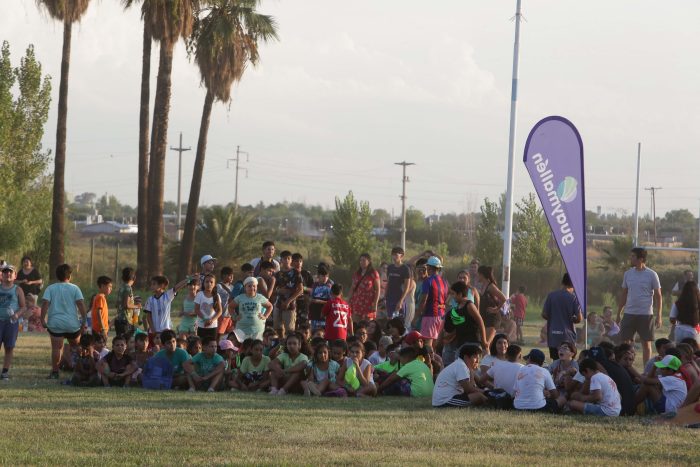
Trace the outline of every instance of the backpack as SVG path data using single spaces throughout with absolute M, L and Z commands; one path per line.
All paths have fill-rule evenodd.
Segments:
M 142 378 L 142 387 L 148 389 L 171 389 L 174 369 L 168 358 L 155 356 L 148 359 L 143 369 Z

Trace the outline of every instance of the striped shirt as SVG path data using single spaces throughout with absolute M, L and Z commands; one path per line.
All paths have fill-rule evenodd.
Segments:
M 175 291 L 171 288 L 159 296 L 153 295 L 148 299 L 144 309 L 145 312 L 150 314 L 153 325 L 152 332 L 159 333 L 165 330 L 172 329 L 171 314 L 171 305 L 176 295 Z
M 446 281 L 440 276 L 436 274 L 431 276 L 424 280 L 421 286 L 421 295 L 426 296 L 427 297 L 425 307 L 423 312 L 423 316 L 430 317 L 443 317 L 445 312 L 445 305 L 448 293 L 448 287 Z

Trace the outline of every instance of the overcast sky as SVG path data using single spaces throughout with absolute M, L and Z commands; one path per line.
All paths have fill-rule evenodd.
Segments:
M 233 92 L 232 106 L 216 105 L 212 118 L 201 202 L 207 204 L 232 202 L 234 170 L 226 166 L 238 145 L 250 154 L 247 179 L 241 171 L 239 203 L 294 201 L 333 206 L 333 200 L 350 190 L 374 207 L 400 213 L 401 168 L 393 163 L 405 160 L 417 164 L 409 168 L 408 203 L 428 213 L 475 211 L 485 197 L 494 198 L 505 191 L 515 0 L 354 0 L 264 0 L 259 10 L 276 17 L 281 41 L 261 47 L 261 65 L 248 70 Z M 662 2 L 649 0 L 524 0 L 516 155 L 516 198 L 534 190 L 521 160 L 526 136 L 534 124 L 546 115 L 564 115 L 578 127 L 584 143 L 588 209 L 601 205 L 604 212 L 633 212 L 637 142 L 642 141 L 642 187 L 657 186 L 657 216 L 670 209 L 687 208 L 697 215 L 700 195 L 700 95 L 697 84 L 700 80 L 700 1 L 686 0 Z M 93 0 L 82 22 L 74 27 L 70 73 L 66 189 L 73 195 L 84 192 L 109 193 L 134 206 L 136 201 L 142 25 L 139 10 L 123 12 L 117 0 Z M 2 0 L 0 7 L 0 39 L 9 40 L 16 65 L 27 44 L 33 44 L 46 73 L 53 75 L 54 100 L 43 143 L 54 151 L 63 26 L 37 10 L 35 0 Z M 168 145 L 177 146 L 179 131 L 192 149 L 183 156 L 183 202 L 187 199 L 204 93 L 196 66 L 188 61 L 183 44 L 176 47 Z M 168 150 L 165 199 L 177 199 L 177 153 Z M 155 94 L 158 46 L 153 47 L 151 97 Z M 641 192 L 641 214 L 649 213 L 649 192 Z

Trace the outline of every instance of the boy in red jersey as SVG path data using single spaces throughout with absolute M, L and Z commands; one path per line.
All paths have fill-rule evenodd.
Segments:
M 346 340 L 348 334 L 353 335 L 353 324 L 351 318 L 351 310 L 349 305 L 342 297 L 343 288 L 341 284 L 337 283 L 331 287 L 331 299 L 325 303 L 321 316 L 325 318 L 325 330 L 324 337 L 327 341 L 331 342 L 337 339 Z

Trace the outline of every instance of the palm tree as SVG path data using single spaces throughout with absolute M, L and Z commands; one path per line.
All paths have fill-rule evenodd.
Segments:
M 193 14 L 196 0 L 150 0 L 143 3 L 142 14 L 148 34 L 160 43 L 159 58 L 159 65 L 154 106 L 148 175 L 148 233 L 147 237 L 148 267 L 148 275 L 163 273 L 163 202 L 165 161 L 170 103 L 172 66 L 174 46 L 180 37 L 185 38 L 191 35 L 194 18 Z
M 137 220 L 138 227 L 137 238 L 137 270 L 141 273 L 137 277 L 141 285 L 148 277 L 147 247 L 148 211 L 148 175 L 149 141 L 150 83 L 150 64 L 152 40 L 149 32 L 149 28 L 144 25 L 143 32 L 142 66 L 139 125 L 139 150 Z M 121 0 L 125 8 L 131 8 L 138 0 Z M 144 3 L 150 1 L 144 0 Z
M 249 234 L 254 217 L 253 214 L 237 210 L 230 203 L 227 207 L 215 206 L 203 209 L 202 220 L 196 229 L 197 254 L 213 254 L 224 264 L 234 264 L 245 258 L 249 258 L 256 247 L 254 236 Z
M 259 59 L 258 42 L 277 39 L 276 24 L 273 18 L 256 12 L 260 0 L 210 0 L 205 8 L 197 15 L 194 31 L 189 43 L 194 52 L 194 57 L 200 71 L 202 82 L 207 90 L 203 107 L 196 155 L 193 172 L 181 249 L 178 273 L 181 278 L 191 270 L 194 249 L 195 229 L 206 151 L 208 130 L 212 108 L 214 101 L 229 103 L 231 99 L 231 89 L 234 83 L 240 81 L 248 63 L 256 65 Z
M 65 174 L 67 110 L 68 85 L 72 30 L 72 24 L 80 19 L 88 8 L 89 0 L 37 0 L 39 4 L 44 7 L 52 18 L 62 21 L 64 26 L 60 84 L 59 93 L 56 142 L 53 195 L 49 265 L 50 276 L 54 276 L 56 267 L 64 262 L 65 222 Z

